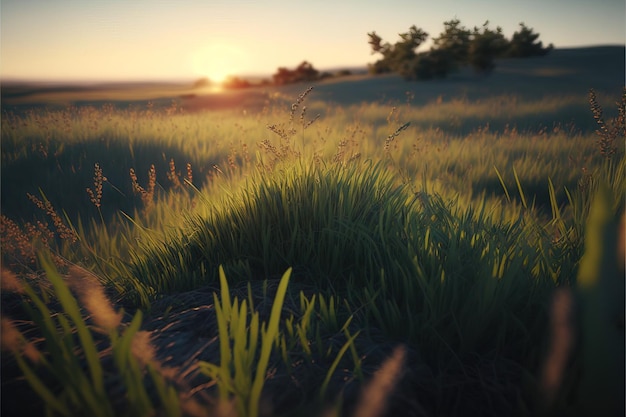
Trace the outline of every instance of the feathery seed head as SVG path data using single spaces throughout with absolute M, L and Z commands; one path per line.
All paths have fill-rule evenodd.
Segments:
M 121 313 L 116 312 L 104 292 L 104 290 L 97 277 L 85 269 L 75 265 L 70 267 L 67 279 L 69 285 L 77 294 L 82 303 L 91 315 L 96 325 L 107 331 L 111 331 L 117 328 L 121 323 L 122 317 Z

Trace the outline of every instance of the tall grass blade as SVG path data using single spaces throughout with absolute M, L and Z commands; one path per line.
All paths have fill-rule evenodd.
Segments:
M 509 194 L 507 185 L 506 184 L 501 174 L 497 168 L 497 167 L 494 166 L 494 169 L 502 187 L 504 191 L 508 202 L 511 202 L 510 194 Z
M 278 335 L 279 328 L 279 322 L 284 301 L 292 270 L 290 267 L 283 275 L 277 289 L 276 295 L 272 307 L 268 325 L 262 335 L 261 349 L 256 370 L 255 378 L 252 384 L 250 395 L 250 401 L 249 416 L 254 417 L 258 414 L 258 407 L 272 348 Z
M 320 388 L 320 398 L 323 399 L 325 398 L 327 389 L 331 379 L 335 371 L 344 355 L 349 348 L 353 345 L 354 341 L 360 333 L 358 330 L 355 334 L 348 338 L 348 340 L 346 341 L 338 352 L 333 362 L 329 368 L 323 381 Z

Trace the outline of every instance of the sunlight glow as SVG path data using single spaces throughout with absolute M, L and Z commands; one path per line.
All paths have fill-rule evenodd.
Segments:
M 243 51 L 231 45 L 221 43 L 209 45 L 196 52 L 193 58 L 193 71 L 199 76 L 208 77 L 211 82 L 217 83 L 221 83 L 231 76 L 240 75 L 240 72 L 246 68 L 249 60 Z

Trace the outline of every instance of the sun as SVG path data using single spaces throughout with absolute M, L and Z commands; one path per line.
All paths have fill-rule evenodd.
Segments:
M 209 78 L 210 82 L 221 84 L 230 76 L 240 75 L 245 69 L 246 57 L 242 50 L 234 46 L 222 43 L 217 43 L 208 45 L 196 52 L 193 58 L 193 70 L 197 75 Z

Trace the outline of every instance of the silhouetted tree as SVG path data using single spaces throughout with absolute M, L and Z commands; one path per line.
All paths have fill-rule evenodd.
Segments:
M 319 78 L 319 71 L 314 68 L 313 65 L 306 61 L 304 61 L 300 64 L 299 64 L 295 71 L 296 80 L 299 82 L 302 81 L 311 81 L 315 80 Z
M 490 21 L 486 21 L 483 25 L 481 29 L 474 27 L 472 34 L 468 52 L 468 63 L 478 74 L 488 74 L 492 72 L 495 67 L 495 58 L 502 56 L 510 45 L 504 36 L 500 27 L 497 27 L 495 31 L 488 27 Z
M 307 61 L 302 61 L 294 70 L 290 70 L 284 67 L 279 67 L 276 73 L 272 76 L 274 80 L 274 84 L 279 85 L 289 84 L 298 82 L 313 81 L 318 80 L 320 77 L 319 71 L 314 68 L 312 64 Z
M 537 41 L 539 37 L 539 34 L 533 33 L 533 29 L 527 27 L 523 22 L 519 24 L 521 28 L 514 33 L 511 39 L 509 49 L 508 47 L 507 56 L 514 57 L 519 57 L 542 56 L 548 54 L 553 48 L 553 43 L 546 47 L 544 49 L 542 41 Z
M 499 26 L 494 30 L 489 27 L 489 21 L 485 22 L 480 28 L 476 27 L 471 31 L 464 27 L 457 18 L 444 22 L 444 30 L 438 37 L 433 39 L 433 46 L 428 52 L 416 53 L 416 49 L 427 39 L 428 34 L 414 25 L 410 28 L 409 32 L 400 34 L 400 40 L 393 45 L 385 41 L 374 32 L 368 33 L 368 42 L 372 50 L 372 54 L 381 54 L 383 58 L 368 66 L 370 73 L 378 74 L 392 72 L 397 73 L 407 80 L 442 78 L 462 66 L 470 65 L 478 74 L 490 74 L 495 67 L 495 59 L 504 56 L 523 56 L 546 55 L 554 46 L 543 48 L 542 43 L 537 41 L 538 35 L 522 23 L 520 31 L 515 33 L 510 42 L 505 38 Z
M 284 67 L 279 67 L 276 72 L 272 77 L 274 81 L 274 84 L 279 85 L 287 84 L 292 82 L 292 71 Z
M 388 62 L 383 59 L 381 59 L 371 64 L 368 65 L 368 71 L 372 74 L 381 74 L 393 72 L 393 71 Z
M 211 85 L 211 81 L 206 77 L 201 77 L 203 78 L 200 78 L 194 82 L 192 88 L 202 88 Z
M 444 30 L 438 37 L 433 39 L 434 49 L 445 51 L 447 55 L 447 59 L 452 60 L 451 64 L 463 65 L 467 63 L 469 53 L 471 32 L 466 28 L 460 24 L 460 20 L 456 19 L 444 22 Z
M 234 76 L 230 76 L 223 82 L 222 83 L 222 87 L 228 89 L 237 89 L 246 88 L 251 86 L 251 83 L 247 80 Z
M 384 56 L 386 55 L 386 51 L 391 47 L 389 43 L 382 43 L 382 38 L 377 35 L 375 31 L 368 33 L 370 39 L 368 42 L 372 49 L 372 53 L 380 53 Z
M 381 38 L 374 32 L 368 33 L 369 39 L 369 43 L 372 49 L 372 53 L 379 53 L 384 57 L 370 66 L 370 72 L 378 74 L 388 72 L 406 73 L 407 64 L 410 68 L 412 62 L 417 58 L 416 50 L 428 37 L 427 33 L 413 25 L 410 27 L 408 32 L 399 34 L 401 39 L 392 46 L 388 42 L 383 43 Z
M 453 53 L 446 49 L 433 48 L 428 54 L 432 75 L 435 78 L 445 78 L 449 72 L 457 68 L 456 60 Z
M 447 50 L 431 49 L 430 51 L 418 54 L 416 58 L 403 64 L 400 69 L 399 74 L 406 80 L 423 80 L 435 78 L 445 78 L 452 67 L 451 57 Z

